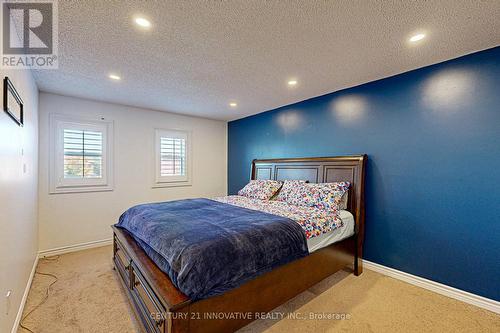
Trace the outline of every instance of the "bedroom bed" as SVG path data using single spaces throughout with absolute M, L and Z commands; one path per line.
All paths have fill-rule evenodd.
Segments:
M 172 279 L 157 264 L 159 260 L 152 260 L 151 252 L 144 250 L 144 245 L 125 229 L 113 226 L 114 237 L 113 258 L 116 270 L 130 300 L 133 308 L 146 332 L 232 332 L 256 319 L 256 314 L 268 312 L 339 270 L 350 267 L 356 276 L 362 273 L 362 253 L 364 226 L 364 179 L 366 155 L 336 157 L 258 160 L 252 161 L 251 179 L 272 180 L 305 180 L 311 183 L 329 183 L 341 181 L 351 182 L 346 210 L 340 212 L 342 227 L 306 240 L 309 254 L 276 267 L 248 280 L 236 287 L 217 295 L 204 298 L 189 297 L 178 289 Z

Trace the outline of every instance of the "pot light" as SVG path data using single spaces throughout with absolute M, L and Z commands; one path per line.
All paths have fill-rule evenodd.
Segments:
M 425 38 L 426 35 L 422 33 L 418 33 L 420 34 L 417 34 L 413 36 L 408 40 L 411 42 L 416 42 L 421 40 Z
M 237 103 L 236 102 L 233 102 L 229 103 L 229 106 L 232 108 L 236 108 L 237 107 Z
M 151 26 L 151 22 L 145 18 L 143 17 L 136 17 L 134 20 L 137 25 L 144 28 L 150 28 Z
M 293 86 L 297 85 L 298 81 L 297 83 L 297 80 L 289 80 L 288 83 L 289 86 Z
M 113 74 L 109 74 L 108 77 L 113 80 L 117 81 L 121 80 L 121 77 L 119 75 Z

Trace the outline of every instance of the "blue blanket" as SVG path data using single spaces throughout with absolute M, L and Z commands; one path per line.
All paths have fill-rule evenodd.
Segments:
M 308 250 L 305 235 L 300 225 L 287 218 L 205 199 L 190 199 L 168 202 L 138 205 L 127 210 L 120 218 L 117 226 L 128 230 L 159 268 L 168 274 L 174 285 L 192 300 L 205 298 L 223 293 L 276 267 L 308 255 Z

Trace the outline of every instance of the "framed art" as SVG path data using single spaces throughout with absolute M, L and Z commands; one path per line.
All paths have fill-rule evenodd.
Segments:
M 4 110 L 19 126 L 23 126 L 24 122 L 23 102 L 17 91 L 12 83 L 8 77 L 4 77 L 4 89 L 3 100 Z

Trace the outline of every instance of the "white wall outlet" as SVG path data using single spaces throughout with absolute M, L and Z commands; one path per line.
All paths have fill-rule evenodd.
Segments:
M 11 304 L 10 297 L 12 293 L 12 291 L 10 290 L 8 290 L 5 296 L 6 306 L 6 315 L 8 315 L 10 311 Z

